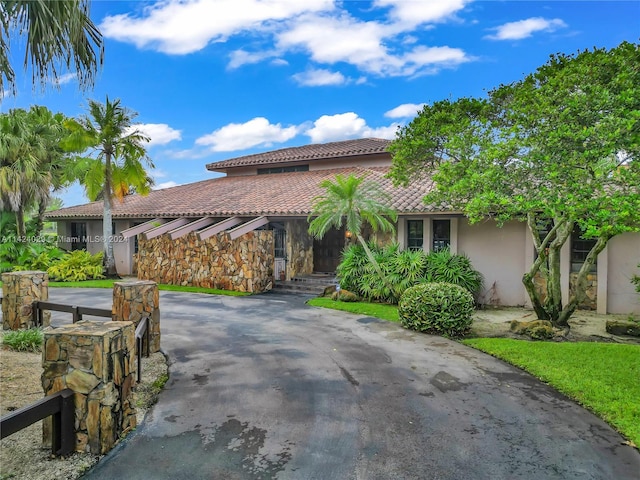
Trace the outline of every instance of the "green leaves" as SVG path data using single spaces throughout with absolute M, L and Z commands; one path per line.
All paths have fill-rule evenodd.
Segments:
M 565 225 L 578 224 L 589 238 L 607 239 L 624 232 L 640 230 L 640 45 L 625 42 L 611 50 L 597 49 L 570 55 L 553 55 L 547 63 L 520 81 L 498 87 L 488 92 L 486 99 L 461 98 L 455 101 L 442 101 L 426 106 L 412 122 L 401 130 L 389 149 L 393 155 L 392 177 L 396 183 L 404 184 L 429 178 L 434 181 L 434 188 L 424 200 L 428 203 L 449 205 L 452 209 L 464 212 L 472 223 L 491 217 L 500 224 L 512 220 L 523 220 L 530 214 L 542 219 L 561 219 Z M 562 244 L 553 243 L 552 250 L 558 252 Z M 560 281 L 559 271 L 553 281 Z M 553 309 L 561 311 L 559 302 Z

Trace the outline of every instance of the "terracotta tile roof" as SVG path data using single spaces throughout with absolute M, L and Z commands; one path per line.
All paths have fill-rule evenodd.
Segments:
M 228 168 L 244 166 L 271 165 L 275 164 L 316 160 L 384 153 L 390 143 L 390 140 L 375 138 L 365 138 L 321 144 L 314 144 L 277 150 L 233 158 L 208 164 L 206 168 L 211 171 L 224 170 Z
M 263 175 L 222 177 L 155 191 L 145 197 L 137 195 L 126 197 L 122 203 L 115 201 L 113 205 L 113 218 L 193 217 L 208 216 L 224 217 L 236 215 L 243 216 L 269 215 L 274 216 L 306 216 L 310 213 L 313 198 L 324 192 L 319 183 L 338 174 L 364 176 L 376 182 L 391 195 L 393 207 L 400 213 L 412 213 L 444 210 L 423 205 L 422 199 L 431 186 L 431 182 L 424 182 L 404 188 L 394 188 L 390 179 L 384 178 L 390 167 L 379 167 L 371 168 L 353 167 L 349 168 Z M 49 219 L 102 218 L 102 201 L 82 205 L 70 207 L 47 213 Z

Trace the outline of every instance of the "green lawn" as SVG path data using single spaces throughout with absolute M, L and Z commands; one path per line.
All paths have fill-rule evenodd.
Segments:
M 525 370 L 576 401 L 602 418 L 629 439 L 636 445 L 640 446 L 640 346 L 591 342 L 536 342 L 499 338 L 480 338 L 464 340 L 464 344 L 478 349 L 504 360 Z
M 358 302 L 343 302 L 331 300 L 330 298 L 319 297 L 307 301 L 308 305 L 345 311 L 358 314 L 362 314 L 394 322 L 399 322 L 399 319 L 396 305 L 392 305 L 376 303 Z
M 162 284 L 158 284 L 158 290 L 183 292 L 235 296 L 246 296 L 251 294 L 249 293 L 199 287 Z M 49 281 L 49 287 L 78 288 L 112 288 L 115 282 L 125 281 L 127 280 L 107 279 L 101 280 L 92 280 L 77 282 L 59 282 Z

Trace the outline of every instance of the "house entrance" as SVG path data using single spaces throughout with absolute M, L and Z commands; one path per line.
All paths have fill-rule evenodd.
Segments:
M 286 230 L 283 228 L 276 228 L 274 231 L 274 278 L 278 280 L 286 276 Z
M 341 259 L 341 253 L 345 245 L 345 228 L 338 230 L 333 229 L 327 232 L 321 240 L 314 239 L 313 249 L 314 265 L 314 272 L 327 272 L 331 273 L 336 271 Z

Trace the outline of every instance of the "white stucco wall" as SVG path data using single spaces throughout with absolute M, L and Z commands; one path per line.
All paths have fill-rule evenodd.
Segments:
M 606 250 L 608 267 L 607 272 L 607 313 L 619 313 L 623 314 L 632 313 L 640 314 L 640 295 L 635 291 L 635 287 L 630 281 L 634 274 L 640 274 L 638 266 L 640 262 L 640 233 L 627 233 L 616 236 L 610 240 Z M 600 267 L 599 269 L 599 284 L 600 282 Z
M 470 259 L 475 269 L 481 272 L 484 276 L 484 290 L 481 295 L 481 302 L 490 303 L 492 299 L 499 304 L 513 306 L 525 304 L 527 295 L 522 282 L 522 275 L 524 274 L 526 237 L 528 233 L 524 224 L 516 222 L 511 222 L 499 229 L 493 221 L 487 221 L 472 225 L 465 219 L 461 218 L 458 223 L 458 253 L 465 253 Z

